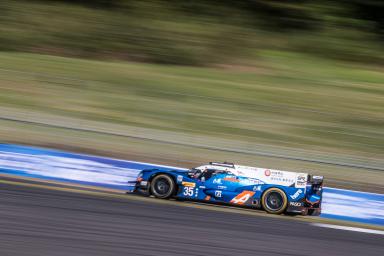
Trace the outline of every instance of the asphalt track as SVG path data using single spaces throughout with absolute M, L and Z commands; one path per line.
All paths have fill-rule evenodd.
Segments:
M 103 255 L 214 255 L 358 255 L 384 255 L 384 235 L 379 235 L 315 227 L 311 223 L 295 221 L 291 219 L 244 215 L 227 212 L 213 211 L 168 204 L 154 203 L 137 200 L 131 200 L 129 196 L 121 198 L 94 195 L 0 183 L 0 256 L 36 255 L 40 256 Z

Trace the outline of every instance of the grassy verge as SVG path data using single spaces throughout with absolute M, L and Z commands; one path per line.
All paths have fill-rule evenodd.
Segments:
M 260 61 L 248 66 L 223 66 L 215 68 L 203 68 L 121 62 L 104 62 L 30 54 L 12 53 L 0 53 L 0 113 L 10 115 L 19 111 L 30 117 L 35 113 L 50 114 L 53 124 L 56 116 L 74 118 L 80 123 L 95 121 L 106 125 L 114 124 L 131 129 L 138 128 L 150 128 L 154 130 L 179 133 L 192 140 L 203 136 L 217 141 L 228 139 L 240 143 L 283 147 L 287 149 L 311 151 L 329 155 L 343 155 L 375 161 L 383 158 L 384 142 L 384 87 L 383 67 L 377 66 L 361 66 L 326 60 L 299 54 L 269 51 L 260 53 Z M 285 163 L 269 159 L 258 164 L 253 156 L 227 155 L 192 149 L 153 145 L 150 151 L 160 159 L 176 159 L 187 162 L 190 156 L 194 162 L 207 159 L 238 160 L 255 165 L 283 168 Z M 0 140 L 38 144 L 51 143 L 61 136 L 66 136 L 58 145 L 73 144 L 65 131 L 53 128 L 33 139 L 34 130 L 39 133 L 41 128 L 3 122 Z M 146 154 L 144 149 L 135 151 L 129 143 L 121 145 L 118 138 L 105 140 L 89 132 L 81 136 L 91 137 L 94 142 L 84 141 L 83 146 L 76 142 L 77 147 L 93 149 L 97 146 L 104 149 L 108 148 L 115 152 L 130 151 L 137 155 Z M 331 178 L 355 181 L 365 177 L 350 173 L 349 177 L 344 177 L 348 171 L 329 166 L 319 168 Z M 369 180 L 373 185 L 378 177 L 383 177 L 383 173 L 375 173 Z M 307 164 L 292 163 L 287 166 L 294 168 L 303 168 Z

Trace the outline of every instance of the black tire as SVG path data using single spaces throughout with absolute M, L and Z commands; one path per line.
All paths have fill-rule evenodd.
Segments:
M 288 200 L 286 195 L 281 189 L 275 188 L 270 188 L 266 190 L 262 196 L 261 204 L 262 204 L 263 209 L 269 213 L 274 214 L 279 214 L 283 213 L 286 209 L 288 204 Z
M 160 174 L 153 178 L 150 186 L 151 194 L 158 198 L 165 199 L 169 198 L 174 194 L 175 188 L 175 183 L 173 179 L 169 176 L 164 174 Z

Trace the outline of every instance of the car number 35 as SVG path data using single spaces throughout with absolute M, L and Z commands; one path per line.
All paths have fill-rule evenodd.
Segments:
M 183 195 L 186 196 L 193 196 L 194 192 L 196 197 L 197 195 L 199 190 L 198 189 L 197 187 L 196 189 L 192 187 L 184 187 Z
M 183 195 L 188 196 L 193 196 L 194 192 L 194 188 L 192 187 L 184 187 Z

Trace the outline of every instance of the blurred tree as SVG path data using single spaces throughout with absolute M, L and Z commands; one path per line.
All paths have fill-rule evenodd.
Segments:
M 314 28 L 319 20 L 315 16 L 311 9 L 306 7 L 306 3 L 312 2 L 308 0 L 224 0 L 187 0 L 183 1 L 177 0 L 163 0 L 166 2 L 170 3 L 182 11 L 196 15 L 201 15 L 230 17 L 235 13 L 241 13 L 245 23 L 250 22 L 246 19 L 251 19 L 250 23 L 257 27 L 260 26 L 269 29 L 273 28 L 281 31 L 292 29 L 309 29 Z M 222 11 L 222 6 L 227 7 L 227 12 L 219 12 Z
M 100 8 L 111 8 L 118 7 L 120 6 L 122 2 L 127 2 L 124 0 L 37 0 L 37 2 L 61 2 L 86 6 Z
M 325 56 L 360 61 L 364 55 L 368 61 L 374 58 L 384 59 L 381 53 L 382 46 L 375 33 L 380 32 L 383 36 L 384 26 L 384 0 L 246 0 L 17 0 L 0 0 L 0 50 L 28 51 L 87 57 L 105 58 L 126 58 L 132 60 L 190 65 L 203 65 L 234 60 L 239 60 L 243 57 L 254 56 L 258 50 L 269 49 L 279 49 L 301 51 L 306 47 L 308 52 Z
M 311 2 L 308 0 L 244 0 L 243 8 L 251 12 L 262 21 L 264 26 L 269 29 L 272 27 L 278 30 L 303 29 L 311 29 L 315 28 L 319 20 L 311 9 L 306 6 L 306 3 Z
M 350 14 L 355 17 L 375 22 L 375 27 L 376 31 L 382 34 L 384 33 L 384 1 L 382 0 L 349 0 L 351 1 L 347 1 L 347 3 L 353 5 L 354 9 L 354 13 Z

